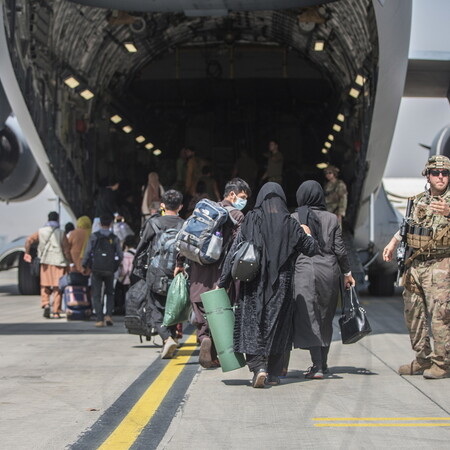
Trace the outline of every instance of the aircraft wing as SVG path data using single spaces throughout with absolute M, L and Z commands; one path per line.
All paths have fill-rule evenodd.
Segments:
M 446 97 L 450 100 L 450 53 L 442 52 L 419 52 L 412 55 L 408 62 L 404 93 L 403 97 Z

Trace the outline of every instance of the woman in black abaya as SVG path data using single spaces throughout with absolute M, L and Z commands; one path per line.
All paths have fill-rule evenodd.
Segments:
M 309 258 L 299 254 L 295 265 L 294 288 L 295 303 L 294 326 L 294 348 L 309 349 L 313 365 L 305 373 L 305 378 L 321 379 L 328 369 L 327 362 L 328 353 L 332 337 L 332 323 L 335 313 L 339 295 L 340 274 L 344 273 L 344 283 L 347 287 L 356 283 L 351 274 L 349 262 L 342 237 L 341 229 L 336 215 L 326 211 L 324 192 L 320 184 L 311 180 L 301 184 L 297 191 L 297 202 L 299 207 L 292 216 L 301 224 L 305 224 L 310 228 L 312 236 L 318 241 L 321 253 Z
M 219 283 L 219 287 L 227 287 L 231 279 L 232 258 L 240 242 L 250 240 L 260 248 L 262 254 L 260 271 L 254 280 L 241 284 L 239 299 L 237 303 L 234 334 L 234 352 L 245 353 L 249 368 L 254 374 L 252 387 L 263 388 L 267 377 L 270 384 L 279 384 L 279 376 L 282 372 L 283 354 L 290 350 L 292 343 L 292 327 L 293 301 L 291 285 L 292 279 L 293 264 L 296 256 L 300 251 L 308 255 L 316 254 L 318 246 L 315 240 L 303 230 L 309 231 L 308 227 L 300 227 L 298 223 L 290 217 L 284 192 L 278 183 L 269 182 L 262 187 L 258 195 L 254 209 L 248 213 L 226 258 Z

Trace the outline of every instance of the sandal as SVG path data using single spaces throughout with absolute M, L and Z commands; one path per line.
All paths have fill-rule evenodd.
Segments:
M 254 372 L 254 376 L 252 382 L 253 389 L 254 388 L 264 388 L 266 379 L 267 377 L 267 373 L 265 369 L 258 369 L 260 370 Z
M 53 319 L 61 319 L 61 317 L 59 313 L 53 313 L 51 317 Z

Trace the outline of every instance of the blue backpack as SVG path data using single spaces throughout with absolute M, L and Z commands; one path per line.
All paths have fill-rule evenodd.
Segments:
M 215 263 L 220 259 L 223 248 L 223 239 L 222 228 L 229 217 L 235 225 L 237 223 L 228 212 L 236 208 L 228 206 L 224 207 L 217 203 L 207 199 L 202 199 L 196 205 L 192 214 L 184 223 L 177 236 L 176 246 L 181 255 L 192 261 L 196 262 L 202 265 Z

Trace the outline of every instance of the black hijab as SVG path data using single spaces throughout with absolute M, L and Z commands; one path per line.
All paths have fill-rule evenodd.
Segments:
M 291 218 L 286 203 L 286 197 L 280 185 L 273 182 L 267 182 L 261 189 L 257 197 L 254 210 L 248 213 L 241 227 L 241 232 L 245 240 L 250 240 L 262 249 L 261 274 L 264 281 L 263 292 L 260 293 L 264 304 L 270 299 L 273 293 L 273 288 L 278 278 L 280 269 L 294 252 L 300 238 L 301 230 L 297 222 Z
M 318 217 L 313 210 L 326 210 L 325 197 L 324 192 L 320 184 L 313 180 L 308 180 L 301 184 L 297 191 L 296 196 L 298 206 L 297 211 L 301 224 L 307 225 L 311 230 L 312 235 L 318 242 L 321 249 L 325 245 L 323 240 L 321 223 Z

